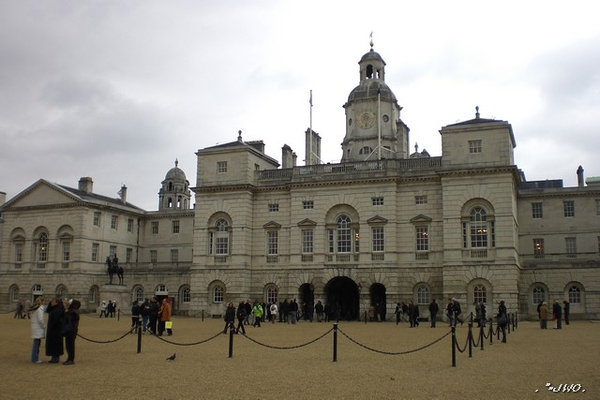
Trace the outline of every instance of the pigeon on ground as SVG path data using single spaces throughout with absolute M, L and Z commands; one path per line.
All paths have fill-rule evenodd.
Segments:
M 174 361 L 176 359 L 176 355 L 174 352 L 174 354 L 167 358 L 165 359 L 169 361 Z

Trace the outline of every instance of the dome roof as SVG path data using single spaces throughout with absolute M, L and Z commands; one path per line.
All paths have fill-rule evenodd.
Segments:
M 394 102 L 398 102 L 394 94 L 388 86 L 381 80 L 374 79 L 372 80 L 364 80 L 355 88 L 351 91 L 348 98 L 348 102 L 355 100 L 361 100 L 366 99 L 377 98 L 378 92 L 380 90 L 381 100 L 390 100 Z
M 174 181 L 186 182 L 187 180 L 186 176 L 183 170 L 178 168 L 178 162 L 176 159 L 175 163 L 175 167 L 170 169 L 165 176 L 165 181 L 171 180 Z
M 377 60 L 383 63 L 383 65 L 387 65 L 383 59 L 380 55 L 380 54 L 376 52 L 371 48 L 370 51 L 364 54 L 359 62 L 360 63 L 362 63 L 369 60 Z

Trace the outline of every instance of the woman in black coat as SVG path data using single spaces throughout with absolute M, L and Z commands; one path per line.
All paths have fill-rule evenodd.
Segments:
M 79 311 L 81 304 L 78 300 L 71 300 L 69 304 L 68 310 L 65 316 L 65 321 L 63 330 L 63 334 L 65 338 L 65 345 L 68 357 L 66 361 L 62 364 L 67 365 L 73 365 L 75 356 L 75 340 L 77 336 L 78 332 L 78 327 L 80 318 Z
M 508 322 L 507 313 L 507 309 L 505 305 L 504 301 L 500 301 L 500 303 L 498 309 L 498 313 L 497 317 L 498 321 L 498 328 L 501 329 L 502 333 L 502 342 L 506 344 L 506 330 Z
M 50 363 L 58 363 L 60 356 L 64 354 L 63 339 L 62 333 L 65 310 L 62 301 L 54 297 L 50 302 L 46 310 L 48 314 L 48 319 L 46 336 L 45 349 L 46 355 L 51 357 Z

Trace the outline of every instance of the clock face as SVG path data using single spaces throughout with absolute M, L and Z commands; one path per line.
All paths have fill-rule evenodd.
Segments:
M 365 129 L 369 128 L 373 126 L 375 122 L 375 115 L 371 112 L 363 112 L 358 116 L 357 123 L 361 128 Z

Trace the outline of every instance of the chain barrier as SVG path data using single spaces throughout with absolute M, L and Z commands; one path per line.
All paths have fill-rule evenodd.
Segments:
M 88 341 L 89 342 L 101 344 L 113 343 L 118 341 L 122 339 L 131 334 L 134 329 L 134 327 L 127 332 L 118 338 L 110 340 L 104 341 L 94 340 L 86 337 L 78 333 L 77 336 L 84 340 Z
M 323 338 L 333 331 L 333 327 L 326 332 L 320 336 L 310 341 L 303 344 L 291 346 L 275 346 L 266 344 L 258 341 L 252 338 L 247 335 L 242 335 L 242 336 L 256 344 L 260 345 L 261 346 L 273 349 L 282 350 L 296 349 L 299 348 L 304 347 L 317 341 Z
M 337 330 L 349 340 L 355 344 L 368 350 L 376 353 L 388 355 L 403 355 L 413 353 L 422 350 L 431 346 L 437 343 L 452 333 L 449 331 L 441 337 L 430 343 L 425 345 L 418 348 L 405 351 L 397 352 L 389 352 L 376 349 L 363 344 L 355 340 L 348 335 L 340 329 Z
M 166 339 L 161 336 L 154 334 L 150 335 L 162 341 L 164 341 L 163 342 L 178 346 L 192 346 L 206 343 L 220 336 L 222 333 L 220 330 L 218 333 L 213 336 L 203 340 L 195 342 L 189 343 L 180 343 L 176 342 Z
M 464 347 L 463 346 L 462 350 L 457 341 L 455 341 L 455 345 L 457 349 L 460 353 L 464 353 L 466 350 L 470 340 L 471 340 L 471 332 L 469 331 L 467 335 L 467 338 Z

